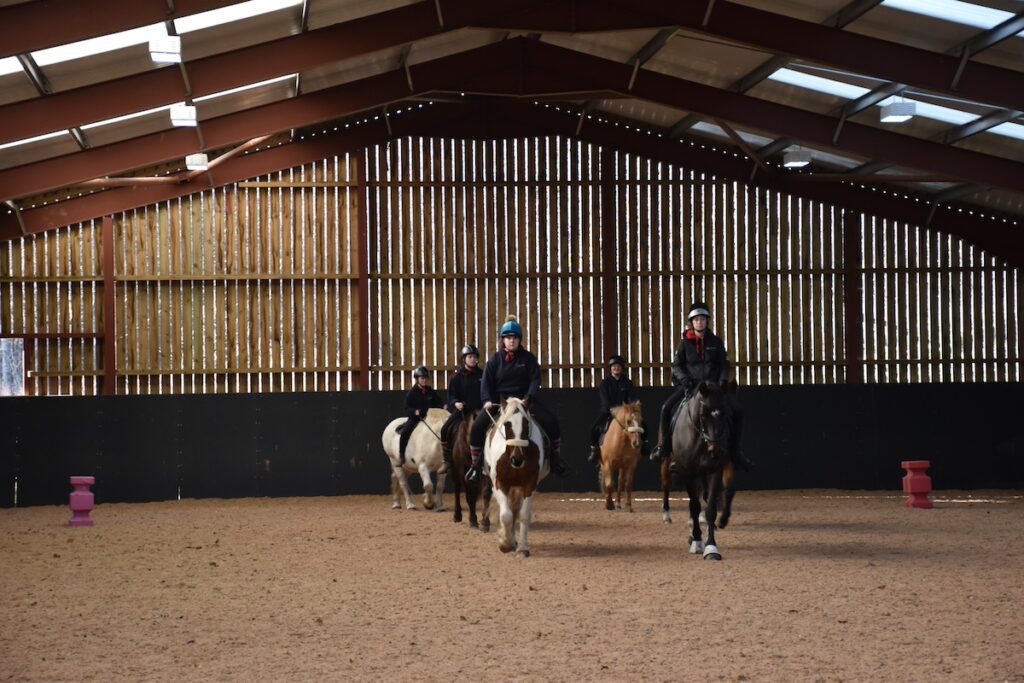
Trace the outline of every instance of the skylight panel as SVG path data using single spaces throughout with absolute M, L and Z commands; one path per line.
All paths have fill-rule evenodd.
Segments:
M 302 4 L 303 0 L 249 0 L 249 1 L 181 18 L 175 20 L 175 26 L 178 32 L 182 34 L 245 19 L 286 8 Z
M 66 130 L 61 130 L 41 135 L 6 143 L 0 145 L 0 150 L 6 149 L 31 143 L 68 134 Z
M 0 76 L 21 72 L 22 68 L 20 63 L 16 57 L 8 57 L 0 59 Z
M 40 67 L 95 55 L 140 44 L 148 43 L 151 37 L 167 35 L 165 26 L 161 23 L 107 35 L 37 51 L 31 54 Z
M 845 99 L 855 99 L 868 92 L 867 88 L 808 74 L 787 68 L 781 68 L 774 72 L 768 79 L 787 84 L 828 94 Z
M 1024 140 L 1024 125 L 1012 123 L 1003 123 L 988 130 L 987 132 L 1014 138 Z
M 252 89 L 295 78 L 296 74 L 289 74 L 280 77 L 274 78 L 259 82 L 242 86 L 235 88 L 195 98 L 195 102 L 201 102 Z
M 883 0 L 882 5 L 894 9 L 931 17 L 983 29 L 989 29 L 1013 17 L 1012 13 L 957 0 Z
M 692 129 L 725 138 L 729 137 L 727 133 L 719 126 L 706 122 L 701 121 L 693 125 Z M 771 138 L 740 131 L 736 131 L 740 138 L 749 144 L 756 146 L 763 146 L 772 142 Z
M 961 125 L 979 118 L 976 114 L 916 100 L 909 98 L 898 98 L 892 97 L 879 102 L 877 106 L 884 106 L 900 99 L 910 102 L 914 102 L 916 106 L 915 116 L 919 116 L 955 125 Z

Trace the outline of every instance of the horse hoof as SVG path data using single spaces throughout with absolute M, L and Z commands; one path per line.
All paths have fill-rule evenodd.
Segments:
M 610 504 L 606 504 L 606 510 L 610 511 L 614 511 L 616 509 L 614 505 L 615 504 L 608 503 Z
M 490 529 L 490 525 L 489 522 L 485 522 L 481 525 L 480 530 L 484 533 L 489 533 Z
M 449 510 L 445 507 L 437 507 L 433 509 L 439 513 L 447 512 Z
M 627 512 L 632 513 L 634 512 L 633 508 L 631 506 L 627 508 L 626 507 Z
M 667 512 L 663 514 L 663 523 L 667 524 L 671 524 L 673 521 L 671 515 Z
M 405 509 L 408 511 L 416 511 L 417 509 L 415 505 L 410 505 Z
M 394 502 L 391 507 L 391 509 L 396 510 L 401 508 L 401 507 L 400 503 L 396 502 Z
M 434 504 L 428 504 L 424 503 L 424 508 L 427 510 L 432 510 L 436 507 L 435 506 Z
M 705 547 L 702 541 L 695 541 L 697 540 L 691 542 L 689 550 L 690 554 L 699 554 L 705 551 Z
M 523 550 L 516 553 L 516 557 L 519 557 L 526 558 L 530 557 L 530 551 L 528 550 Z
M 718 561 L 722 560 L 722 556 L 715 545 L 707 545 L 703 551 L 703 560 L 713 560 Z
M 499 550 L 503 553 L 508 553 L 513 551 L 515 546 L 509 545 L 500 544 L 499 546 Z
M 463 518 L 462 516 L 463 515 L 458 512 L 456 512 L 453 516 L 453 521 L 456 523 L 461 523 Z
M 471 521 L 469 524 L 470 528 L 479 528 L 479 524 L 475 521 Z

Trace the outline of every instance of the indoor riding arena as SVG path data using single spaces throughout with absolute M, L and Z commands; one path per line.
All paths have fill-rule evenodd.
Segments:
M 1015 0 L 119 0 L 0 0 L 0 615 L 0 681 L 964 681 L 1024 683 L 1024 449 L 1022 365 L 1024 350 L 1024 7 Z M 644 419 L 614 411 L 597 453 L 605 468 L 620 454 L 636 478 L 617 506 L 589 458 L 601 393 L 622 369 Z M 487 365 L 472 400 L 509 399 L 479 446 L 467 421 L 454 419 L 451 465 L 437 423 L 410 408 L 430 399 L 470 405 L 458 387 Z M 457 488 L 496 490 L 477 526 Z M 690 391 L 664 435 L 660 416 L 679 385 Z M 723 376 L 688 376 L 689 349 Z M 389 423 L 409 417 L 407 451 Z M 694 528 L 690 503 L 707 512 Z

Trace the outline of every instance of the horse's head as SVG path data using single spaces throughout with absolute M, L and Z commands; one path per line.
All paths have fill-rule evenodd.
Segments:
M 642 436 L 644 432 L 643 425 L 642 407 L 640 401 L 636 401 L 632 403 L 627 403 L 615 409 L 618 413 L 617 417 L 622 425 L 631 446 L 636 449 L 640 449 L 642 444 Z
M 726 395 L 726 390 L 716 382 L 701 382 L 691 400 L 691 417 L 694 425 L 712 457 L 721 457 L 725 455 L 729 444 L 730 417 L 730 409 Z
M 502 410 L 497 421 L 497 427 L 501 429 L 506 443 L 506 452 L 509 457 L 509 464 L 514 469 L 520 469 L 526 465 L 527 450 L 531 443 L 530 436 L 531 422 L 526 407 L 520 399 L 510 398 L 502 402 Z

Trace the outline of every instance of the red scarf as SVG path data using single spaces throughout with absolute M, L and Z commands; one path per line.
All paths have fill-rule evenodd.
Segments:
M 429 388 L 430 387 L 422 386 L 418 387 L 418 388 L 420 392 L 424 396 L 428 394 Z
M 688 329 L 685 333 L 684 337 L 689 340 L 696 340 L 697 353 L 699 358 L 703 359 L 705 350 L 704 345 L 704 336 L 698 336 L 694 330 Z
M 516 355 L 514 351 L 510 351 L 505 353 L 504 360 L 506 362 L 510 362 L 514 359 Z

